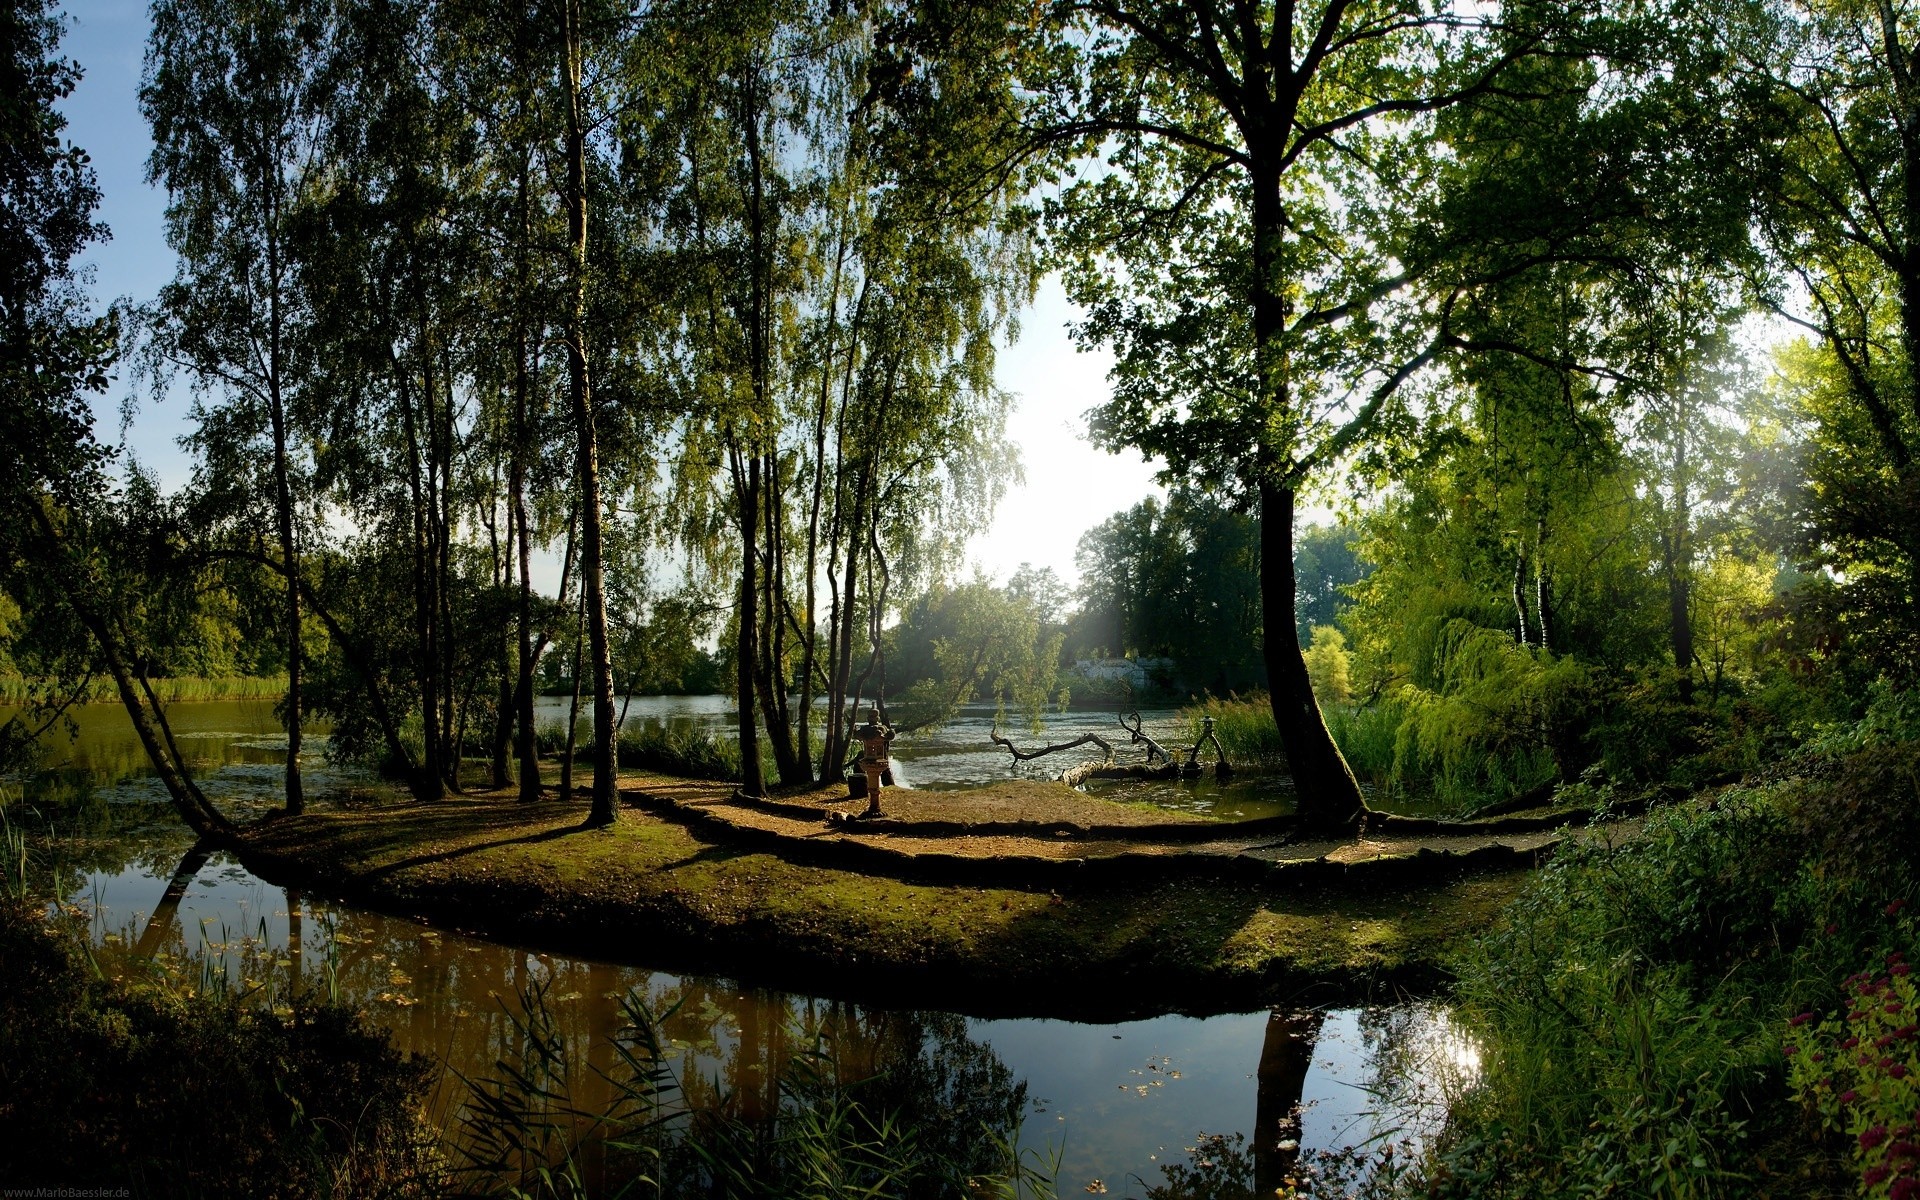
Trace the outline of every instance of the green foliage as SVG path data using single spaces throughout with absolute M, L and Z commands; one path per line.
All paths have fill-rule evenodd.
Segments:
M 1037 729 L 1046 706 L 1067 701 L 1058 674 L 1065 633 L 1048 619 L 1040 594 L 1009 587 L 999 588 L 980 576 L 963 584 L 937 586 L 909 607 L 901 623 L 887 632 L 887 668 L 892 677 L 911 684 L 889 701 L 902 729 L 918 728 L 944 721 L 964 703 L 982 701 L 1018 711 Z
M 1920 941 L 1911 918 L 1903 918 L 1890 941 L 1902 947 L 1845 980 L 1845 1005 L 1830 1014 L 1801 1013 L 1790 1019 L 1784 1053 L 1789 1056 L 1788 1078 L 1797 1100 L 1817 1112 L 1824 1129 L 1846 1136 L 1852 1148 L 1862 1197 L 1909 1197 L 1920 1185 L 1920 1027 L 1915 1024 L 1920 997 L 1907 956 L 1920 952 Z M 1903 900 L 1889 905 L 1889 916 L 1905 907 Z
M 1590 672 L 1576 661 L 1520 646 L 1504 633 L 1455 620 L 1442 627 L 1432 666 L 1434 686 L 1405 685 L 1393 699 L 1402 714 L 1390 783 L 1399 788 L 1429 788 L 1445 803 L 1470 807 L 1476 798 L 1506 798 L 1551 781 L 1560 774 L 1562 757 L 1570 757 L 1591 705 Z
M 1839 1013 L 1818 1036 L 1843 1042 L 1866 1017 L 1859 985 L 1891 982 L 1849 972 L 1863 959 L 1897 966 L 1889 952 L 1910 950 L 1911 928 L 1894 937 L 1888 918 L 1911 901 L 1920 846 L 1913 823 L 1920 812 L 1920 744 L 1875 742 L 1844 756 L 1809 755 L 1773 780 L 1651 815 L 1639 833 L 1592 833 L 1562 848 L 1492 932 L 1459 963 L 1458 1012 L 1482 1040 L 1482 1075 L 1476 1090 L 1454 1111 L 1434 1173 L 1438 1194 L 1483 1197 L 1622 1195 L 1746 1196 L 1795 1180 L 1810 1194 L 1828 1194 L 1839 1159 L 1804 1124 L 1787 1071 L 1810 1071 L 1812 1044 L 1789 1030 L 1820 1019 L 1793 1013 Z
M 1347 703 L 1351 696 L 1350 659 L 1344 635 L 1335 626 L 1317 625 L 1312 628 L 1311 646 L 1302 653 L 1314 692 L 1323 708 Z
M 1165 505 L 1151 497 L 1097 525 L 1081 537 L 1075 556 L 1081 572 L 1080 609 L 1068 625 L 1069 652 L 1075 657 L 1129 656 L 1172 659 L 1175 685 L 1221 693 L 1257 686 L 1264 678 L 1259 572 L 1259 528 L 1257 519 L 1226 506 L 1218 497 L 1178 489 Z

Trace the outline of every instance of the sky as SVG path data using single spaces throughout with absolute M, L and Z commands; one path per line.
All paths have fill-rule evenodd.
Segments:
M 1154 467 L 1135 454 L 1114 456 L 1093 448 L 1085 439 L 1085 412 L 1108 397 L 1107 355 L 1077 353 L 1065 329 L 1074 312 L 1056 280 L 1049 279 L 1021 320 L 1022 336 L 999 355 L 998 383 L 1016 398 L 1007 436 L 1019 447 L 1027 481 L 1004 497 L 991 527 L 968 546 L 969 564 L 1002 581 L 1023 563 L 1052 568 L 1069 584 L 1077 580 L 1074 550 L 1087 529 L 1150 494 L 1165 494 L 1153 483 Z M 85 261 L 93 270 L 92 290 L 103 305 L 119 298 L 148 302 L 172 276 L 173 257 L 164 240 L 164 193 L 144 182 L 151 139 L 136 102 L 148 22 L 145 0 L 75 0 L 67 10 L 71 19 L 61 52 L 85 71 L 80 85 L 61 107 L 69 120 L 67 138 L 90 153 L 104 197 L 98 215 L 112 229 L 112 240 L 89 251 Z M 192 460 L 176 443 L 190 426 L 184 389 L 159 401 L 142 400 L 127 431 L 126 449 L 171 489 L 188 482 Z M 102 439 L 119 440 L 122 402 L 132 386 L 124 375 L 114 391 L 95 405 Z

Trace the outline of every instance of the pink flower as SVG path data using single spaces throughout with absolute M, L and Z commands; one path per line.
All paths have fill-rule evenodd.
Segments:
M 1862 1173 L 1862 1183 L 1869 1187 L 1876 1186 L 1886 1180 L 1891 1173 L 1891 1169 L 1884 1165 L 1877 1165 L 1866 1170 Z
M 1888 1069 L 1889 1075 L 1896 1080 L 1905 1078 L 1909 1072 L 1907 1067 L 1903 1064 L 1899 1063 L 1894 1063 Z
M 1839 1094 L 1837 1098 L 1838 1102 L 1843 1105 L 1850 1104 L 1858 1098 L 1857 1090 L 1849 1089 Z
M 1860 1039 L 1856 1036 L 1851 1036 L 1840 1044 L 1840 1048 L 1846 1050 L 1851 1050 L 1857 1047 Z
M 1887 1138 L 1887 1128 L 1883 1125 L 1877 1125 L 1871 1127 L 1859 1134 L 1858 1139 L 1861 1148 L 1870 1150 L 1882 1144 Z
M 1886 908 L 1884 913 L 1888 916 L 1893 916 L 1898 914 L 1906 905 L 1906 900 L 1903 898 L 1892 901 Z
M 1895 976 L 1902 977 L 1909 975 L 1911 971 L 1910 965 L 1903 962 L 1893 965 L 1890 970 L 1890 973 Z
M 1896 1014 L 1902 1011 L 1903 1005 L 1898 1001 L 1888 1002 L 1884 1007 L 1884 1011 L 1889 1014 Z
M 1839 928 L 1838 923 L 1829 923 L 1825 928 L 1825 933 L 1829 936 L 1837 935 Z
M 1920 1194 L 1920 1182 L 1910 1178 L 1905 1178 L 1894 1181 L 1889 1193 L 1890 1200 L 1914 1200 L 1915 1196 Z
M 1802 1026 L 1810 1022 L 1815 1018 L 1813 1012 L 1803 1012 L 1792 1017 L 1789 1022 L 1790 1026 L 1797 1027 Z

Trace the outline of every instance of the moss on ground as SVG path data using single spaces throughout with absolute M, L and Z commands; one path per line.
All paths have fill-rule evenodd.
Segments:
M 1489 925 L 1524 876 L 1516 872 L 1370 889 L 1276 887 L 1247 881 L 1139 880 L 1060 887 L 935 883 L 807 865 L 696 833 L 685 826 L 627 808 L 612 829 L 583 830 L 584 804 L 483 797 L 273 818 L 247 830 L 241 852 L 251 868 L 269 877 L 294 878 L 350 900 L 541 947 L 657 966 L 716 971 L 771 985 L 980 1013 L 1115 1017 L 1158 1011 L 1220 1011 L 1282 1001 L 1357 1001 L 1437 983 L 1454 944 Z

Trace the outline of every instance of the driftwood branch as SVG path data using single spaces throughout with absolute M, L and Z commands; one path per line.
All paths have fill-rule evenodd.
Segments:
M 1163 762 L 1172 762 L 1171 755 L 1153 739 L 1142 731 L 1143 720 L 1137 709 L 1132 712 L 1132 723 L 1128 724 L 1127 715 L 1123 714 L 1119 718 L 1120 723 L 1130 734 L 1130 744 L 1139 744 L 1144 743 L 1147 747 L 1147 761 L 1150 765 L 1157 758 Z
M 1063 772 L 1059 781 L 1075 787 L 1091 778 L 1116 779 L 1156 779 L 1198 775 L 1202 769 L 1199 763 L 1200 752 L 1210 743 L 1217 756 L 1215 771 L 1217 777 L 1224 779 L 1234 773 L 1224 748 L 1218 737 L 1211 717 L 1204 718 L 1200 738 L 1185 752 L 1185 763 L 1178 762 L 1174 754 L 1143 732 L 1141 715 L 1136 711 L 1119 716 L 1119 723 L 1129 734 L 1131 744 L 1143 744 L 1148 748 L 1145 764 L 1114 764 L 1114 746 L 1097 734 L 1089 733 L 1070 741 L 1023 752 L 995 729 L 990 736 L 993 742 L 1007 750 L 1015 762 L 1022 762 L 1089 744 L 1097 745 L 1105 755 L 1103 760 L 1088 760 Z
M 1113 746 L 1098 735 L 1089 733 L 1066 743 L 1053 744 L 1031 751 L 1023 751 L 1014 746 L 1008 739 L 1000 735 L 996 729 L 990 735 L 992 741 L 1008 750 L 1015 761 L 1028 761 L 1049 754 L 1076 748 L 1090 743 L 1099 746 L 1106 756 L 1106 761 L 1111 762 L 1113 755 Z

